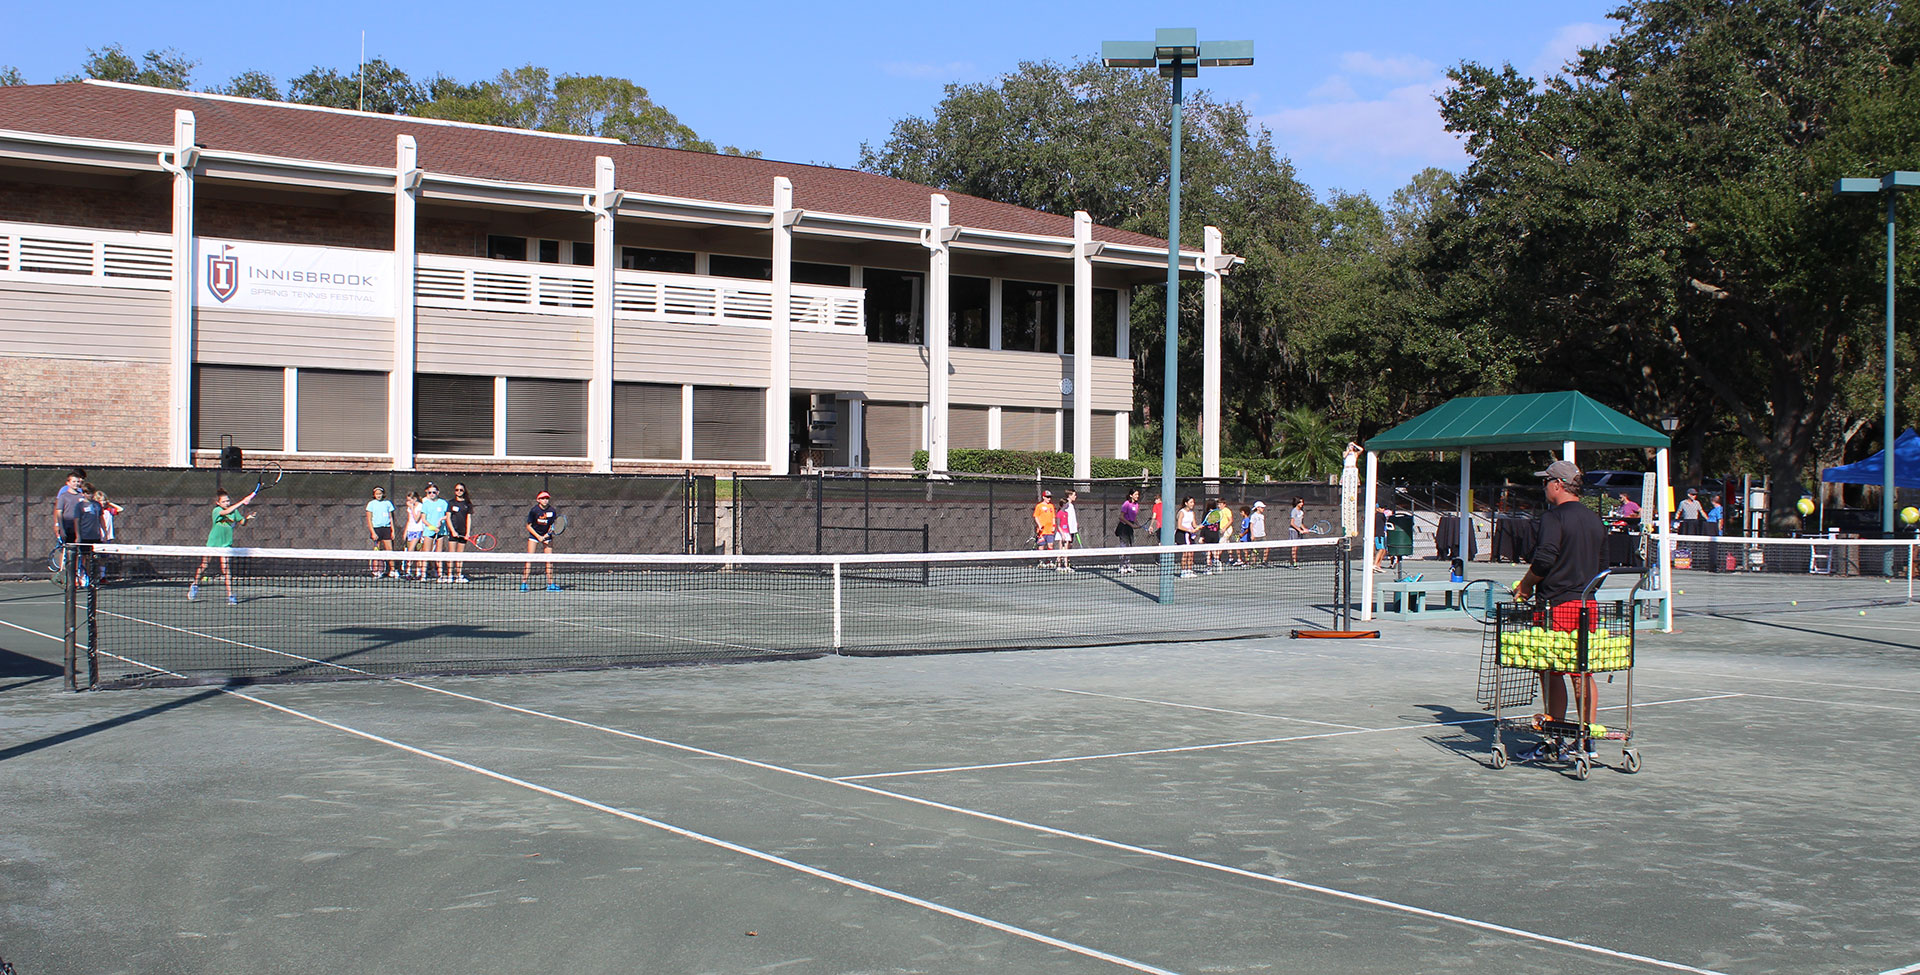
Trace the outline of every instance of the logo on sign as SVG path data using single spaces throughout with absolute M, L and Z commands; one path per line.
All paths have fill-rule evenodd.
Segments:
M 223 303 L 229 300 L 238 290 L 238 258 L 231 256 L 232 246 L 223 245 L 220 254 L 208 256 L 208 289 L 214 297 Z

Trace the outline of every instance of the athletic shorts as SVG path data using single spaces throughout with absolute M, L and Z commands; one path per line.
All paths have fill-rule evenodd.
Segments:
M 372 529 L 375 541 L 385 541 L 390 542 L 393 538 L 393 529 L 391 525 L 385 526 L 377 526 Z
M 1176 530 L 1176 544 L 1189 545 L 1198 543 L 1198 537 L 1196 533 Z
M 408 531 L 405 536 L 405 540 L 409 542 L 414 542 L 423 540 L 424 536 L 424 532 L 418 531 Z
M 1587 610 L 1589 628 L 1593 627 L 1599 619 L 1599 605 L 1597 601 L 1570 600 L 1550 606 L 1548 613 L 1547 628 L 1554 631 L 1578 631 L 1580 627 L 1580 616 L 1583 605 Z

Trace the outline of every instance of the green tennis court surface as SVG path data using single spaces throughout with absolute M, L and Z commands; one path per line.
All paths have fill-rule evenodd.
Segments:
M 1679 634 L 1641 634 L 1633 724 L 1644 770 L 1598 769 L 1586 783 L 1542 767 L 1488 768 L 1486 715 L 1472 702 L 1482 633 L 1468 624 L 1387 624 L 1381 641 L 1234 640 L 512 675 L 69 693 L 59 688 L 59 591 L 43 582 L 0 585 L 0 773 L 9 824 L 0 853 L 0 953 L 24 974 L 119 972 L 1128 972 L 1920 972 L 1920 904 L 1910 878 L 1920 855 L 1920 782 L 1907 773 L 1920 725 L 1920 609 L 1911 606 L 1681 619 Z M 726 632 L 707 614 L 689 611 L 679 625 L 694 634 Z M 519 591 L 458 597 L 476 616 Z M 1620 685 L 1601 685 L 1603 708 L 1621 705 Z

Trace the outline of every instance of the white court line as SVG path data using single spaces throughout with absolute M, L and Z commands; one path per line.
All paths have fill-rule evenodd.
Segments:
M 1906 713 L 1920 713 L 1920 708 L 1914 708 L 1864 703 L 1816 700 L 1755 693 L 1741 695 L 1761 700 L 1772 700 L 1846 708 L 1860 708 L 1878 710 L 1888 710 Z
M 829 777 L 601 725 L 404 679 L 395 679 L 390 682 L 529 716 L 825 784 L 836 785 L 884 798 L 1134 854 L 1400 912 L 1537 942 L 1697 975 L 1726 975 L 1720 972 L 1437 911 L 1365 895 L 1097 837 Z M 238 695 L 276 709 L 288 710 L 253 697 L 222 688 L 223 693 Z M 1719 695 L 1696 700 L 1709 700 L 1740 695 Z M 53 639 L 59 639 L 34 630 L 27 631 Z
M 1878 975 L 1911 975 L 1920 971 L 1920 963 L 1916 963 L 1911 965 L 1885 971 Z
M 880 886 L 678 826 L 646 816 L 359 729 L 239 691 L 217 687 L 221 693 L 357 737 L 543 795 L 724 850 L 878 896 L 979 925 L 1017 937 L 1151 975 L 1180 975 L 1174 972 Z M 42 632 L 10 623 L 6 624 L 51 639 L 61 639 Z M 428 690 L 436 689 L 409 681 L 397 682 Z M 140 661 L 130 661 L 166 673 L 172 673 Z
M 1369 734 L 1488 723 L 1493 722 L 1492 716 L 1445 722 L 1434 722 L 1283 737 L 1211 743 L 1207 744 L 985 764 L 873 773 L 836 777 L 833 781 L 850 782 L 870 779 L 908 777 L 956 772 L 989 770 L 1204 751 Z M 1746 696 L 1737 692 L 1635 704 L 1636 708 L 1670 704 L 1689 703 Z M 1598 708 L 1602 711 L 1622 710 L 1625 704 Z
M 1129 697 L 1075 689 L 1051 688 L 1050 690 L 1062 693 L 1104 698 L 1113 700 L 1225 714 L 1273 719 L 1353 730 L 1371 730 L 1360 726 L 1270 714 L 1181 703 Z

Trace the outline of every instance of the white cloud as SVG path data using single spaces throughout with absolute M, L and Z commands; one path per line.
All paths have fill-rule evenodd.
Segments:
M 1407 80 L 1428 77 L 1434 73 L 1435 64 L 1427 59 L 1409 56 L 1401 57 L 1380 57 L 1368 52 L 1347 52 L 1341 55 L 1340 64 L 1342 71 L 1366 77 L 1394 80 Z
M 1359 98 L 1358 93 L 1344 77 L 1334 74 L 1306 93 L 1309 99 L 1315 101 L 1353 101 Z
M 1543 79 L 1562 74 L 1568 62 L 1576 57 L 1580 49 L 1599 45 L 1611 36 L 1616 24 L 1590 23 L 1574 23 L 1562 27 L 1544 44 L 1531 65 L 1526 69 L 1531 77 Z
M 955 61 L 942 64 L 923 62 L 886 62 L 881 65 L 882 72 L 892 77 L 915 80 L 949 80 L 965 76 L 974 72 L 976 66 L 970 61 Z
M 1298 163 L 1309 161 L 1364 166 L 1390 165 L 1410 173 L 1430 165 L 1457 169 L 1467 160 L 1457 137 L 1443 128 L 1434 96 L 1444 87 L 1444 79 L 1435 78 L 1390 89 L 1375 98 L 1351 98 L 1286 109 L 1260 118 L 1275 134 L 1278 148 Z

